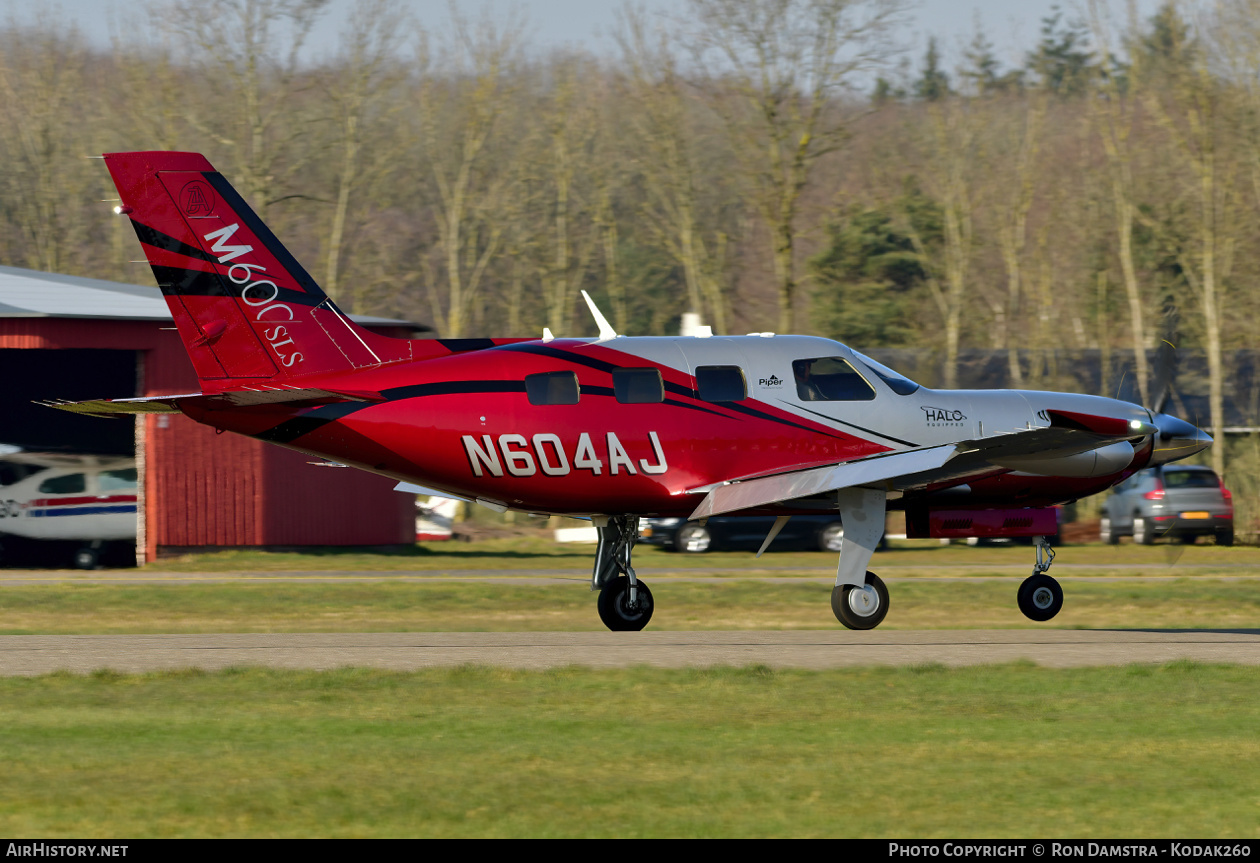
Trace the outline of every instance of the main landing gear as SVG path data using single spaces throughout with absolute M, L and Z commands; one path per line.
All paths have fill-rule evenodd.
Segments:
M 1037 558 L 1032 575 L 1022 582 L 1018 591 L 1017 600 L 1020 611 L 1029 619 L 1040 622 L 1050 620 L 1059 613 L 1063 604 L 1063 593 L 1058 581 L 1047 574 L 1055 555 L 1054 551 L 1043 536 L 1036 536 L 1034 540 Z
M 638 538 L 639 517 L 630 515 L 607 517 L 605 525 L 600 523 L 603 519 L 596 519 L 596 526 L 599 538 L 591 585 L 592 591 L 599 591 L 598 610 L 602 622 L 612 631 L 638 631 L 643 629 L 651 619 L 654 608 L 653 597 L 645 583 L 638 579 L 631 564 L 632 547 Z
M 889 611 L 889 594 L 882 580 L 866 568 L 883 536 L 886 507 L 886 495 L 882 489 L 846 488 L 838 492 L 838 508 L 844 529 L 840 542 L 840 556 L 831 601 L 833 613 L 842 625 L 853 630 L 872 630 L 883 621 Z

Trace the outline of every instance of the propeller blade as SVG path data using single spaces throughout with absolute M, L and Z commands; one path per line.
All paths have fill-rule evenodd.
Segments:
M 1176 347 L 1179 318 L 1177 307 L 1170 302 L 1165 308 L 1159 345 L 1156 354 L 1154 371 L 1148 396 L 1152 402 L 1148 407 L 1155 413 L 1163 413 L 1171 392 L 1177 371 L 1178 357 Z
M 1178 358 L 1175 345 L 1166 339 L 1161 341 L 1156 355 L 1155 368 L 1150 394 L 1151 402 L 1149 406 L 1153 413 L 1163 413 L 1168 400 L 1171 394 L 1172 385 L 1176 372 Z

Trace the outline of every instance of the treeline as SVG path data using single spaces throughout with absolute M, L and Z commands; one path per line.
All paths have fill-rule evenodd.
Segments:
M 300 60 L 324 0 L 176 0 L 156 3 L 104 52 L 64 25 L 0 29 L 0 260 L 11 265 L 141 283 L 149 280 L 124 220 L 108 215 L 113 189 L 95 153 L 126 149 L 201 150 L 231 179 L 343 308 L 428 322 L 443 336 L 592 334 L 578 291 L 590 290 L 622 333 L 676 333 L 681 314 L 696 310 L 716 332 L 791 331 L 833 336 L 861 347 L 919 347 L 936 351 L 944 385 L 954 382 L 960 348 L 1004 350 L 1015 385 L 1050 384 L 1040 354 L 1065 347 L 1128 353 L 1143 400 L 1156 396 L 1147 352 L 1175 332 L 1178 348 L 1203 350 L 1208 357 L 1213 425 L 1220 426 L 1224 352 L 1260 344 L 1260 243 L 1260 0 L 1228 0 L 1198 7 L 1166 5 L 1144 20 L 1095 1 L 1082 21 L 1055 10 L 1021 64 L 1004 66 L 980 23 L 957 63 L 946 64 L 935 41 L 919 59 L 896 52 L 907 31 L 896 0 L 691 0 L 667 20 L 624 7 L 612 56 L 536 50 L 520 17 L 473 13 L 437 28 L 413 19 L 399 0 L 361 0 L 345 19 L 337 52 Z

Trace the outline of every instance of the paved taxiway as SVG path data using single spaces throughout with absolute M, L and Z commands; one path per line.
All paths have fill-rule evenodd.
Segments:
M 0 570 L 0 587 L 73 584 L 148 585 L 298 583 L 419 583 L 441 581 L 478 582 L 531 585 L 587 583 L 590 575 L 571 567 L 560 568 L 507 570 L 496 573 L 483 569 L 401 570 L 348 571 L 342 570 L 284 571 L 168 572 L 126 569 L 85 571 L 71 570 Z M 1195 575 L 1227 580 L 1260 580 L 1254 564 L 1178 565 L 1175 571 L 1146 564 L 1078 565 L 1056 564 L 1054 573 L 1064 581 L 1176 580 Z M 799 566 L 697 567 L 681 569 L 640 569 L 640 576 L 651 583 L 658 579 L 685 582 L 715 582 L 752 581 L 834 583 L 834 569 Z M 1011 565 L 946 565 L 934 567 L 928 576 L 917 566 L 880 566 L 880 573 L 886 583 L 892 584 L 905 581 L 964 582 L 1023 581 L 1027 573 L 1012 574 Z M 1105 571 L 1108 575 L 1077 575 L 1082 571 Z
M 974 665 L 1026 659 L 1050 667 L 1160 663 L 1177 660 L 1260 665 L 1260 630 L 1077 630 L 1023 629 L 1009 630 L 721 632 L 645 632 L 281 634 L 139 635 L 40 635 L 0 637 L 0 674 L 9 676 L 43 674 L 62 669 L 79 673 L 102 669 L 131 672 L 192 667 L 211 670 L 234 666 L 259 666 L 294 669 L 327 669 L 350 666 L 403 670 L 470 664 L 537 669 L 575 664 L 603 668 L 645 665 L 664 667 L 764 664 L 768 666 L 819 669 L 868 664 L 893 665 L 923 664 Z

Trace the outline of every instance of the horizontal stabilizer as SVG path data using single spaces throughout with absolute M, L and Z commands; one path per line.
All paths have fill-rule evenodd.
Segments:
M 231 407 L 244 407 L 268 405 L 309 406 L 342 402 L 378 402 L 386 400 L 381 394 L 363 391 L 337 391 L 315 388 L 264 387 L 232 390 L 211 394 L 197 393 L 177 395 L 108 400 L 40 402 L 44 405 L 84 415 L 104 417 L 121 417 L 144 413 L 169 414 L 183 412 L 183 404 L 190 403 L 209 410 Z
M 195 394 L 140 398 L 119 399 L 113 400 L 106 399 L 82 401 L 44 401 L 39 404 L 83 415 L 114 418 L 148 413 L 161 414 L 182 413 L 176 404 L 177 400 L 200 396 L 200 392 Z

